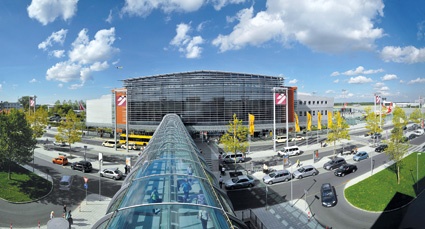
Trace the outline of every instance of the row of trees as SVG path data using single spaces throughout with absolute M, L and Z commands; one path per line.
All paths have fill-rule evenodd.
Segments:
M 71 100 L 65 101 L 65 100 L 61 102 L 58 100 L 54 103 L 54 106 L 49 109 L 47 105 L 40 105 L 36 107 L 41 108 L 42 108 L 47 111 L 48 111 L 48 116 L 52 116 L 54 114 L 60 114 L 58 115 L 63 116 L 67 115 L 70 110 L 80 110 L 80 104 L 84 107 L 86 107 L 84 102 L 82 101 L 76 101 L 78 100 L 72 101 Z M 20 98 L 19 97 L 18 101 L 22 106 L 25 112 L 26 111 L 30 110 L 29 107 L 30 96 L 24 96 Z M 84 117 L 84 113 L 82 116 Z
M 48 123 L 48 112 L 43 107 L 39 107 L 35 112 L 31 110 L 25 112 L 22 110 L 13 109 L 7 112 L 0 112 L 0 166 L 4 167 L 8 166 L 9 173 L 8 178 L 11 179 L 10 167 L 15 163 L 22 164 L 30 162 L 32 158 L 37 141 L 36 139 L 42 137 L 46 130 Z M 58 142 L 65 142 L 69 144 L 70 150 L 72 144 L 81 140 L 83 129 L 86 127 L 79 117 L 70 109 L 66 115 L 66 121 L 59 123 L 57 136 L 56 134 L 54 139 Z
M 409 145 L 404 139 L 403 130 L 409 121 L 418 124 L 425 118 L 425 114 L 422 114 L 419 108 L 415 109 L 408 118 L 403 109 L 399 107 L 395 107 L 393 114 L 392 123 L 394 127 L 391 136 L 386 142 L 389 145 L 385 152 L 396 164 L 397 170 L 397 182 L 400 183 L 400 179 L 399 172 L 402 160 L 401 160 L 407 152 Z M 248 127 L 242 125 L 242 121 L 237 118 L 236 114 L 233 114 L 233 120 L 229 122 L 229 123 L 227 132 L 220 138 L 220 142 L 223 144 L 225 152 L 246 152 L 248 147 L 247 137 L 248 131 Z M 328 132 L 326 142 L 334 145 L 334 156 L 336 143 L 344 139 L 350 140 L 349 126 L 339 112 L 332 116 L 332 122 L 328 122 Z M 365 107 L 366 117 L 366 123 L 365 128 L 371 133 L 382 133 L 386 115 L 384 110 L 378 113 L 374 112 L 371 107 Z

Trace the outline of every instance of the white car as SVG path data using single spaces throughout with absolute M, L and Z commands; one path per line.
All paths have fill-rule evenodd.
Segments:
M 118 180 L 122 178 L 123 176 L 122 172 L 117 168 L 113 168 L 115 169 L 104 169 L 104 170 L 100 172 L 100 176 L 103 177 L 111 178 L 115 180 Z
M 65 142 L 59 142 L 55 141 L 54 140 L 53 145 L 65 147 L 63 146 L 69 146 L 69 144 Z
M 301 136 L 296 136 L 296 137 L 291 139 L 291 141 L 296 141 L 305 140 L 305 137 Z
M 418 129 L 414 131 L 414 134 L 419 136 L 424 134 L 424 130 L 422 129 Z

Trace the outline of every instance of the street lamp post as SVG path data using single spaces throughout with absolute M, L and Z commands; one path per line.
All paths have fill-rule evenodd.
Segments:
M 419 192 L 418 186 L 419 180 L 418 163 L 419 165 L 418 160 L 419 155 L 421 155 L 421 153 L 417 153 L 417 183 L 416 181 L 417 185 L 417 192 Z
M 86 161 L 86 153 L 87 145 L 84 145 L 84 161 Z

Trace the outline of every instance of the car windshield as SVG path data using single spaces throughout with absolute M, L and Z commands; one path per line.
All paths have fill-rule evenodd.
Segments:
M 276 176 L 276 173 L 271 173 L 268 175 L 272 178 Z
M 300 172 L 304 172 L 305 170 L 306 169 L 302 167 L 297 170 Z

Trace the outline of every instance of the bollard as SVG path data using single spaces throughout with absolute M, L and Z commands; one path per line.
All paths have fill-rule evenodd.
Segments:
M 308 212 L 308 220 L 309 222 L 311 218 L 311 214 L 309 210 Z

